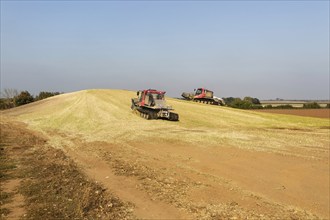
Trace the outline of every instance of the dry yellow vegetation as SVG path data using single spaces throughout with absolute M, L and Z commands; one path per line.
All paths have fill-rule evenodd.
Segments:
M 87 141 L 104 141 L 123 144 L 136 141 L 177 143 L 182 142 L 200 146 L 206 145 L 221 146 L 230 146 L 261 151 L 269 151 L 305 157 L 318 157 L 317 151 L 329 151 L 329 119 L 324 119 L 262 113 L 216 106 L 212 106 L 175 99 L 167 98 L 168 103 L 173 106 L 175 110 L 180 116 L 180 122 L 173 122 L 162 120 L 146 120 L 132 113 L 130 106 L 130 99 L 136 96 L 135 92 L 122 90 L 85 90 L 56 96 L 25 106 L 3 112 L 3 116 L 12 116 L 26 123 L 33 128 L 53 136 L 53 132 L 64 133 L 70 136 L 78 136 Z M 299 147 L 308 147 L 315 150 L 316 154 L 300 155 Z M 55 146 L 58 139 L 51 138 Z
M 85 90 L 56 96 L 34 103 L 1 112 L 1 123 L 10 124 L 14 121 L 26 122 L 29 129 L 41 132 L 47 140 L 47 145 L 61 149 L 80 166 L 87 175 L 99 182 L 125 202 L 134 204 L 134 215 L 142 219 L 208 219 L 212 218 L 229 219 L 257 218 L 274 219 L 306 219 L 329 218 L 329 167 L 330 123 L 329 119 L 273 114 L 208 105 L 171 98 L 167 98 L 168 104 L 173 106 L 175 110 L 180 116 L 180 121 L 174 122 L 163 120 L 145 120 L 130 110 L 131 98 L 136 96 L 136 92 L 120 90 Z

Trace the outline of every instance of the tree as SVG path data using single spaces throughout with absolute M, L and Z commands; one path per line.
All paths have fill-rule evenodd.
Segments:
M 1 92 L 1 96 L 6 99 L 11 99 L 18 95 L 19 94 L 17 90 L 15 89 L 9 88 L 5 88 L 3 92 Z
M 261 103 L 259 99 L 257 98 L 253 98 L 252 101 L 253 104 L 256 105 L 261 105 Z
M 227 106 L 228 104 L 228 106 L 236 99 L 234 97 L 226 97 L 228 98 L 223 98 L 223 99 Z
M 244 97 L 243 101 L 246 101 L 252 103 L 252 99 L 254 98 L 247 96 L 249 97 Z
M 239 99 L 241 98 L 235 98 L 233 102 L 231 103 L 230 107 L 244 109 L 250 109 L 254 106 L 253 105 L 250 101 L 244 100 Z
M 14 101 L 14 97 L 18 95 L 19 94 L 17 90 L 16 89 L 6 88 L 1 92 L 0 105 L 0 109 L 7 109 L 15 107 Z
M 35 101 L 36 101 L 48 98 L 49 97 L 56 96 L 54 95 L 58 95 L 61 93 L 57 92 L 48 92 L 42 91 L 42 93 L 41 91 L 37 97 L 36 95 Z
M 303 104 L 303 108 L 310 109 L 318 109 L 322 107 L 318 104 L 319 103 L 313 102 L 311 103 L 307 103 Z
M 261 104 L 258 98 L 249 97 L 245 97 L 243 100 L 251 103 L 255 105 L 260 105 Z
M 19 95 L 15 96 L 14 99 L 15 106 L 19 106 L 33 102 L 34 100 L 33 96 L 27 91 L 22 91 Z
M 0 109 L 7 109 L 15 107 L 12 97 L 11 99 L 1 98 L 0 99 Z

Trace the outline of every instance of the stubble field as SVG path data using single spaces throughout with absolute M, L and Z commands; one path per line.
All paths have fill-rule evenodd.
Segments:
M 305 219 L 329 218 L 329 158 L 330 128 L 329 118 L 316 118 L 238 110 L 224 107 L 212 106 L 168 98 L 168 102 L 180 116 L 180 122 L 157 120 L 147 121 L 130 111 L 130 98 L 135 96 L 134 92 L 119 90 L 88 90 L 65 94 L 7 111 L 1 112 L 1 124 L 8 126 L 18 122 L 26 124 L 26 129 L 45 138 L 44 149 L 53 149 L 63 152 L 66 157 L 74 163 L 85 178 L 102 186 L 124 208 L 108 210 L 110 212 L 120 212 L 127 210 L 124 218 L 161 219 L 193 219 L 228 218 L 237 219 L 258 218 L 269 219 L 273 218 L 286 219 L 290 218 Z M 48 155 L 49 162 L 53 160 L 52 156 Z

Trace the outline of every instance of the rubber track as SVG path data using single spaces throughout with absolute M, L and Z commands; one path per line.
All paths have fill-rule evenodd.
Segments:
M 150 110 L 146 109 L 137 109 L 139 108 L 136 109 L 139 114 L 142 118 L 144 118 L 148 120 L 156 119 L 160 119 L 157 116 L 157 112 L 155 111 Z M 177 121 L 179 120 L 179 116 L 178 114 L 173 112 L 169 112 L 170 114 L 170 116 L 168 120 L 173 121 Z
M 221 106 L 220 102 L 218 103 L 214 101 L 199 100 L 195 100 L 197 99 L 191 101 L 202 103 L 204 104 L 217 105 Z

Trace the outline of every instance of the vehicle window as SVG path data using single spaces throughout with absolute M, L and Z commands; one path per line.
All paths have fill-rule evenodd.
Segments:
M 202 89 L 198 89 L 196 92 L 196 95 L 198 95 L 202 94 Z
M 155 100 L 162 100 L 163 99 L 163 95 L 161 94 L 153 94 L 154 101 Z

